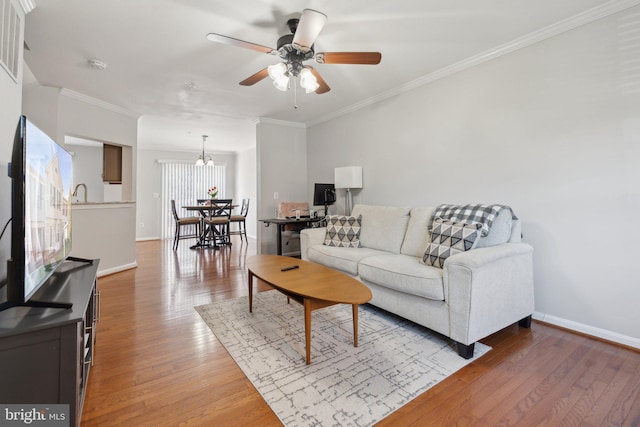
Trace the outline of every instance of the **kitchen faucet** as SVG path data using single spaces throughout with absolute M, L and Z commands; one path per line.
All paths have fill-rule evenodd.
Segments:
M 87 203 L 87 188 L 86 184 L 82 183 L 80 183 L 75 186 L 72 196 L 75 197 L 77 197 L 79 187 L 84 187 L 84 203 Z

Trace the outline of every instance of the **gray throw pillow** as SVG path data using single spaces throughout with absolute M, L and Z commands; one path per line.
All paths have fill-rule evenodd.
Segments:
M 330 215 L 326 217 L 327 224 L 324 245 L 331 246 L 356 248 L 360 247 L 360 242 L 359 238 L 360 234 L 362 216 L 355 217 L 351 216 Z
M 475 247 L 480 237 L 482 224 L 469 224 L 462 222 L 456 222 L 439 218 L 435 218 L 433 221 L 430 243 L 428 244 L 421 262 L 427 265 L 442 268 L 446 259 L 450 256 L 459 253 L 467 251 Z

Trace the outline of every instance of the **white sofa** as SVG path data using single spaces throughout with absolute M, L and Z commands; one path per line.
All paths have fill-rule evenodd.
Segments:
M 509 210 L 502 210 L 493 222 L 488 235 L 479 239 L 476 248 L 450 256 L 444 262 L 442 269 L 420 263 L 430 238 L 427 226 L 434 211 L 433 207 L 403 208 L 399 207 L 356 205 L 351 215 L 355 217 L 361 215 L 360 248 L 339 247 L 324 245 L 326 228 L 305 229 L 301 233 L 301 259 L 312 261 L 344 272 L 359 279 L 371 289 L 373 296 L 370 303 L 449 337 L 456 342 L 459 355 L 465 358 L 472 358 L 475 342 L 516 322 L 525 327 L 529 327 L 534 309 L 532 247 L 521 241 L 521 222 L 511 217 Z

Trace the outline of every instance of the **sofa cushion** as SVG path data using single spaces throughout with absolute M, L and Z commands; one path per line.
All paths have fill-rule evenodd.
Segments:
M 420 263 L 420 258 L 406 255 L 394 255 L 386 254 L 367 257 L 360 262 L 359 275 L 361 279 L 390 289 L 417 296 L 440 301 L 444 301 L 443 270 L 438 268 L 426 266 Z
M 358 248 L 358 249 L 342 247 L 328 246 L 321 244 L 311 245 L 307 253 L 307 258 L 311 261 L 342 271 L 355 276 L 358 275 L 358 264 L 361 259 L 369 256 L 383 254 L 384 252 L 367 248 Z
M 510 240 L 513 220 L 511 211 L 508 209 L 502 209 L 495 217 L 490 228 L 487 236 L 481 236 L 476 247 L 478 248 L 494 246 L 500 244 L 508 242 Z
M 411 209 L 407 228 L 400 252 L 403 254 L 421 258 L 429 242 L 430 235 L 428 231 L 428 224 L 434 209 L 433 207 L 418 207 Z
M 356 217 L 352 216 L 334 215 L 329 215 L 325 218 L 327 223 L 324 244 L 330 246 L 356 248 L 360 247 L 360 242 L 359 238 L 361 226 L 361 216 Z
M 473 249 L 477 244 L 482 228 L 481 224 L 470 224 L 435 218 L 433 221 L 433 226 L 431 234 L 431 238 L 423 257 L 422 262 L 427 265 L 442 268 L 446 259 L 452 255 Z
M 362 247 L 381 250 L 398 254 L 404 238 L 409 218 L 410 208 L 380 206 L 356 205 L 353 209 L 352 216 L 362 216 L 362 221 L 360 235 L 360 243 Z

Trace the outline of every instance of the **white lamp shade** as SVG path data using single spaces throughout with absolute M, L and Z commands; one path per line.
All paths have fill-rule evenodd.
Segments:
M 283 63 L 281 62 L 276 64 L 268 66 L 267 68 L 268 74 L 274 81 L 277 80 L 281 79 L 288 76 L 286 75 L 287 71 L 287 66 Z
M 348 188 L 352 189 L 357 188 L 362 188 L 362 167 L 354 166 L 335 168 L 334 173 L 334 182 L 335 188 Z
M 315 92 L 319 87 L 319 85 L 316 78 L 310 70 L 309 68 L 303 68 L 299 75 L 300 79 L 300 83 L 307 93 Z

